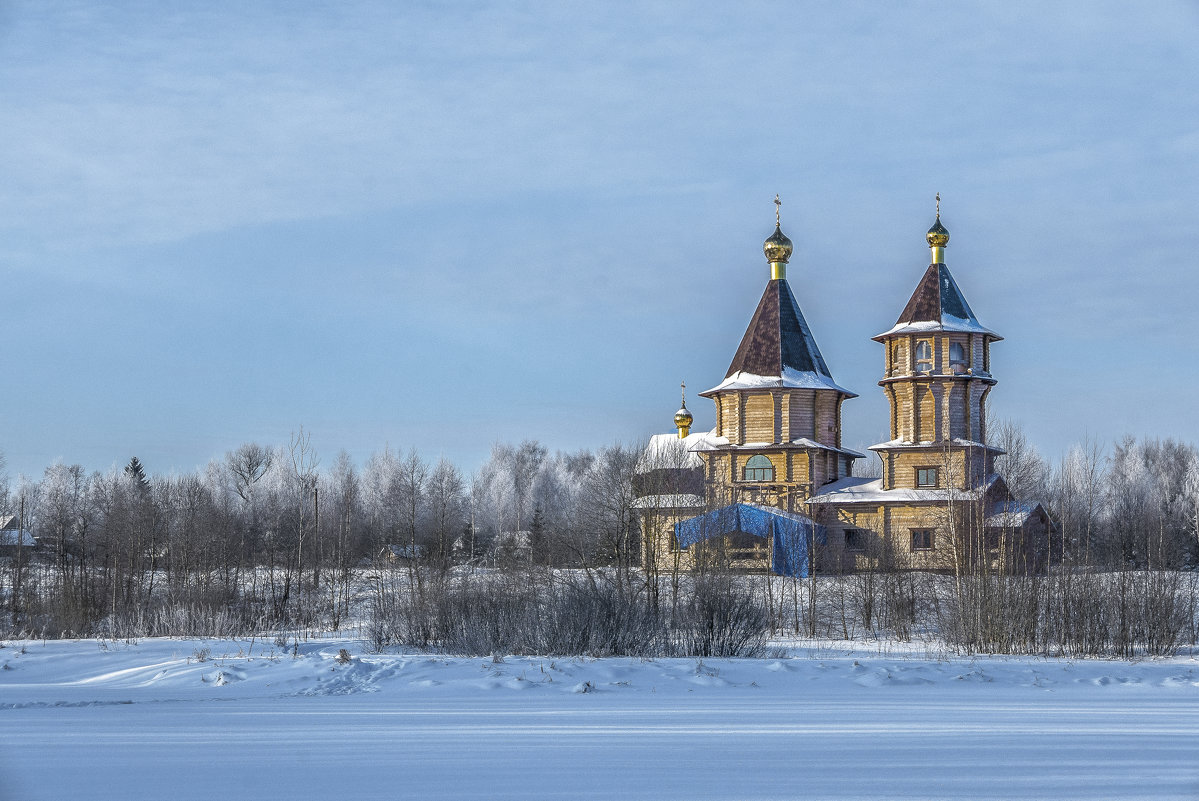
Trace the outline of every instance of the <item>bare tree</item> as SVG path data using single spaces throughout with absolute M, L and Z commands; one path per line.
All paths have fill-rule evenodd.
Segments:
M 359 549 L 357 536 L 362 504 L 360 478 L 348 453 L 343 450 L 338 457 L 328 481 L 329 510 L 326 514 L 327 526 L 332 528 L 331 570 L 329 578 L 330 606 L 333 629 L 339 628 L 343 619 L 349 615 L 349 605 L 352 578 L 351 571 L 353 553 Z
M 635 535 L 633 478 L 640 452 L 637 448 L 626 448 L 618 444 L 600 450 L 584 481 L 581 509 L 593 526 L 601 558 L 616 568 L 617 589 L 622 592 L 632 592 L 631 572 L 637 558 Z
M 226 454 L 226 464 L 230 472 L 234 477 L 234 490 L 243 501 L 250 503 L 254 487 L 263 477 L 272 464 L 273 454 L 268 448 L 256 443 L 245 443 L 237 449 Z
M 988 424 L 988 443 L 1004 452 L 996 458 L 995 469 L 1004 479 L 1014 497 L 1025 500 L 1042 500 L 1041 496 L 1046 487 L 1047 466 L 1018 423 L 1008 419 L 1002 419 Z
M 233 491 L 242 503 L 242 518 L 238 523 L 237 567 L 235 571 L 235 580 L 239 580 L 241 571 L 250 561 L 250 546 L 256 543 L 261 533 L 260 506 L 256 501 L 255 490 L 273 464 L 274 455 L 271 450 L 257 443 L 247 443 L 226 454 L 224 465 Z
M 428 478 L 428 500 L 432 533 L 435 541 L 434 560 L 443 570 L 451 562 L 454 546 L 454 539 L 462 530 L 465 520 L 465 484 L 459 471 L 447 459 L 441 458 Z
M 311 444 L 311 432 L 305 432 L 301 425 L 298 432 L 291 435 L 288 447 L 289 461 L 297 535 L 296 544 L 296 577 L 302 581 L 304 566 L 304 549 L 306 537 L 311 537 L 316 528 L 315 521 L 318 507 L 317 492 L 317 468 L 319 460 Z M 319 571 L 319 559 L 314 559 L 314 571 Z M 314 584 L 319 584 L 319 572 L 314 577 Z

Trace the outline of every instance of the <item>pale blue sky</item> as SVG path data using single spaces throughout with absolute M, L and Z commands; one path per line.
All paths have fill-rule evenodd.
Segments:
M 928 264 L 925 233 L 938 190 L 952 238 L 946 260 L 981 321 L 1007 338 L 993 349 L 992 413 L 1019 419 L 1043 452 L 1054 456 L 1088 434 L 1109 440 L 1126 433 L 1198 440 L 1199 64 L 1199 6 L 1194 3 L 960 3 L 594 4 L 286 3 L 108 4 L 0 2 L 0 263 L 7 295 L 0 442 L 12 472 L 38 473 L 56 458 L 100 470 L 137 454 L 151 471 L 190 470 L 250 439 L 278 445 L 302 424 L 328 463 L 343 446 L 359 459 L 386 445 L 448 456 L 471 471 L 496 440 L 539 439 L 553 449 L 597 446 L 669 429 L 681 378 L 696 391 L 720 382 L 769 274 L 759 246 L 773 228 L 773 194 L 782 194 L 784 229 L 796 244 L 790 281 L 837 381 L 861 395 L 845 407 L 845 444 L 860 447 L 887 437 L 880 346 L 868 337 L 890 327 Z M 713 425 L 711 402 L 691 396 L 699 427 Z

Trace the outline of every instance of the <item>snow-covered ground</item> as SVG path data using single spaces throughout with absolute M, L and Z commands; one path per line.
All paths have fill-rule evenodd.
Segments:
M 503 658 L 441 658 L 420 654 L 369 655 L 353 640 L 301 643 L 295 656 L 264 642 L 148 639 L 131 644 L 94 641 L 9 642 L 0 651 L 0 800 L 277 798 L 498 799 L 584 798 L 687 799 L 1194 799 L 1199 798 L 1199 663 L 1190 656 L 1140 663 L 991 658 L 937 660 L 913 652 L 795 647 L 784 657 L 760 660 Z M 354 656 L 348 665 L 335 661 L 341 647 Z

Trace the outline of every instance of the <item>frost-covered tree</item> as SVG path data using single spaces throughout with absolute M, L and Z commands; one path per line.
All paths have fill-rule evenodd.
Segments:
M 427 490 L 428 516 L 431 538 L 430 559 L 443 567 L 448 566 L 453 557 L 454 543 L 466 523 L 466 485 L 458 469 L 443 457 L 433 469 L 429 477 Z
M 1171 440 L 1137 440 L 1127 436 L 1114 448 L 1110 463 L 1107 531 L 1105 556 L 1109 563 L 1121 563 L 1139 567 L 1175 567 L 1193 559 L 1192 540 L 1189 534 L 1189 507 L 1185 492 L 1186 477 L 1198 457 L 1194 447 Z

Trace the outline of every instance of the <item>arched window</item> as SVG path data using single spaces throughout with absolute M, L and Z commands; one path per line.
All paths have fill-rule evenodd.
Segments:
M 930 342 L 926 340 L 922 340 L 917 343 L 915 351 L 915 368 L 917 372 L 932 373 L 933 359 L 932 346 Z
M 774 480 L 774 469 L 773 465 L 768 458 L 763 455 L 759 454 L 750 458 L 746 463 L 743 472 L 743 477 L 745 481 L 768 482 Z
M 950 344 L 950 358 L 951 364 L 966 364 L 966 356 L 963 344 L 956 342 Z

